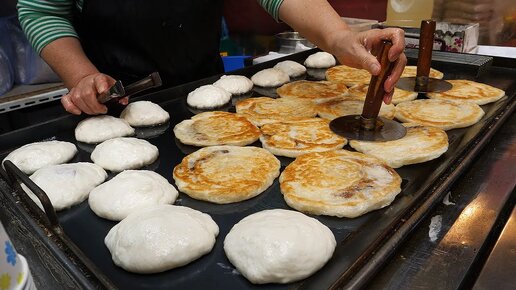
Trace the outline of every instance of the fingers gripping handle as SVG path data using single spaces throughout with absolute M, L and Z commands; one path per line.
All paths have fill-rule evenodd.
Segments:
M 362 113 L 362 118 L 365 129 L 372 129 L 375 127 L 376 119 L 379 113 L 385 92 L 384 88 L 384 84 L 386 80 L 391 73 L 395 63 L 390 62 L 388 58 L 389 51 L 392 46 L 392 41 L 384 40 L 377 56 L 377 58 L 381 66 L 381 72 L 376 76 L 372 76 L 366 97 Z

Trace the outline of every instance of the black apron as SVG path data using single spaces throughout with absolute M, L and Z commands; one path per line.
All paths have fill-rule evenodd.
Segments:
M 125 85 L 144 77 L 155 71 L 160 73 L 164 86 L 171 86 L 192 81 L 222 72 L 223 67 L 219 52 L 223 0 L 150 0 L 146 1 L 130 0 L 84 0 L 82 11 L 75 11 L 74 24 L 86 55 L 100 71 L 122 81 Z

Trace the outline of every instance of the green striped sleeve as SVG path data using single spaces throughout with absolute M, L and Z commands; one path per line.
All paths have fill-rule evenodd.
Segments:
M 279 9 L 283 1 L 284 0 L 257 0 L 260 5 L 277 21 L 279 21 Z
M 17 4 L 19 21 L 29 41 L 37 52 L 39 54 L 44 47 L 51 42 L 59 38 L 66 37 L 74 37 L 79 38 L 71 22 L 73 0 L 19 0 Z

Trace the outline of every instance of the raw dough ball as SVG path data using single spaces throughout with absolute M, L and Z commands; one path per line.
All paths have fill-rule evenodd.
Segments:
M 78 141 L 91 144 L 94 143 L 99 143 L 114 138 L 134 135 L 135 131 L 129 124 L 127 121 L 107 115 L 102 115 L 88 118 L 79 122 L 75 130 L 75 137 Z
M 139 102 L 130 103 L 122 112 L 120 117 L 126 121 L 132 126 L 138 127 L 141 126 L 151 126 L 163 124 L 170 119 L 170 114 L 158 105 L 152 102 L 148 101 L 137 101 Z
M 88 202 L 92 211 L 99 216 L 114 221 L 119 221 L 123 219 L 133 212 L 146 207 L 162 204 L 173 204 L 178 195 L 177 190 L 162 176 L 152 171 L 142 170 L 128 170 L 120 173 L 110 180 L 100 185 L 91 191 Z
M 294 61 L 288 60 L 277 63 L 274 67 L 283 71 L 289 75 L 291 77 L 298 77 L 306 73 L 306 67 Z
M 326 52 L 317 52 L 317 53 L 310 55 L 305 61 L 305 66 L 311 68 L 328 68 L 336 65 L 336 61 L 334 57 L 330 54 Z
M 134 212 L 111 229 L 105 239 L 105 243 L 111 253 L 114 263 L 128 271 L 138 273 L 157 273 L 185 265 L 210 252 L 214 245 L 219 230 L 217 225 L 210 216 L 187 207 L 168 205 L 158 205 Z
M 250 78 L 255 85 L 263 87 L 276 87 L 284 84 L 290 81 L 289 75 L 283 71 L 277 68 L 270 68 L 259 71 Z
M 330 229 L 315 219 L 295 211 L 275 209 L 273 210 L 265 210 L 246 217 L 236 224 L 227 235 L 224 242 L 224 249 L 228 258 L 241 274 L 254 284 L 275 283 L 287 283 L 303 279 L 311 275 L 321 268 L 332 257 L 336 244 L 334 236 Z
M 48 141 L 31 143 L 23 146 L 11 152 L 3 161 L 9 160 L 15 164 L 21 171 L 27 174 L 32 174 L 37 170 L 47 165 L 54 165 L 67 162 L 73 158 L 77 152 L 76 146 L 72 143 L 53 140 L 55 141 Z
M 157 147 L 145 140 L 129 137 L 121 137 L 108 140 L 96 146 L 91 155 L 91 160 L 96 164 L 107 170 L 118 172 L 128 169 L 136 169 L 152 163 L 158 158 L 159 152 Z
M 91 190 L 104 181 L 107 177 L 107 173 L 99 166 L 92 163 L 82 162 L 78 163 L 55 165 L 49 165 L 38 170 L 30 177 L 47 195 L 56 211 L 68 208 L 81 202 L 87 198 Z M 44 208 L 38 198 L 24 185 L 22 185 L 23 190 L 28 193 L 29 197 L 42 209 Z
M 246 93 L 251 90 L 253 86 L 253 82 L 245 76 L 237 75 L 223 75 L 220 79 L 213 84 L 214 86 L 219 87 L 231 93 L 231 94 L 238 95 Z
M 231 98 L 231 93 L 219 87 L 212 85 L 205 85 L 196 89 L 188 94 L 187 98 L 187 102 L 189 106 L 200 109 L 210 109 L 214 108 L 219 107 L 229 102 Z

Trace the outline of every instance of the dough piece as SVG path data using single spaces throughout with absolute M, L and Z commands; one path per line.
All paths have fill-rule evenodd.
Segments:
M 456 101 L 471 101 L 479 105 L 481 105 L 497 101 L 498 100 L 505 96 L 505 91 L 499 89 L 486 84 L 476 82 L 468 80 L 446 80 L 453 85 L 452 89 L 445 92 L 437 93 L 427 93 L 427 96 L 432 99 L 438 99 Z
M 73 158 L 77 152 L 77 147 L 73 144 L 68 142 L 52 140 L 54 141 L 46 141 L 27 144 L 9 153 L 2 162 L 9 160 L 15 164 L 21 171 L 27 174 L 31 174 L 44 166 L 61 164 L 67 162 Z
M 168 205 L 158 205 L 134 212 L 112 228 L 107 235 L 104 241 L 111 254 L 113 262 L 120 267 L 130 272 L 146 274 L 162 272 L 185 265 L 210 252 L 215 244 L 215 239 L 219 231 L 218 226 L 209 215 L 187 207 Z
M 75 136 L 76 140 L 82 142 L 90 144 L 99 143 L 114 138 L 134 135 L 135 131 L 129 124 L 127 121 L 107 115 L 102 115 L 100 116 L 96 116 L 85 119 L 78 123 L 77 127 L 75 129 Z
M 59 211 L 80 203 L 86 199 L 91 191 L 98 185 L 102 183 L 107 177 L 107 173 L 99 166 L 92 163 L 81 162 L 76 163 L 45 166 L 34 173 L 30 177 L 47 195 L 56 211 Z M 44 208 L 38 198 L 32 193 L 28 187 L 22 185 L 23 190 L 28 193 L 29 197 L 42 209 Z
M 354 140 L 350 141 L 350 146 L 356 150 L 365 154 L 370 155 L 382 160 L 391 167 L 396 168 L 406 165 L 420 163 L 435 159 L 440 156 L 448 150 L 448 136 L 444 130 L 434 127 L 422 126 L 415 124 L 408 124 L 404 124 L 407 128 L 407 134 L 402 138 L 397 140 L 382 142 L 373 142 Z
M 148 101 L 138 101 L 128 104 L 127 106 L 122 112 L 120 117 L 128 122 L 132 126 L 138 127 L 147 126 L 153 126 L 163 124 L 167 122 L 170 118 L 170 114 L 158 105 L 152 102 Z
M 392 104 L 396 105 L 397 104 L 403 102 L 411 101 L 417 98 L 418 94 L 419 93 L 407 91 L 401 89 L 395 88 L 392 100 Z M 363 101 L 366 99 L 367 91 L 369 86 L 365 84 L 359 84 L 361 85 L 356 85 L 350 88 L 348 92 L 351 98 Z
M 193 116 L 192 119 L 182 121 L 174 127 L 174 135 L 184 144 L 199 146 L 229 145 L 244 146 L 257 141 L 261 133 L 259 129 L 244 117 L 236 114 L 225 112 L 206 112 Z
M 401 103 L 396 106 L 396 111 L 395 118 L 403 122 L 414 123 L 421 125 L 437 127 L 446 130 L 457 128 L 461 128 L 470 126 L 478 122 L 485 114 L 480 106 L 472 102 L 462 102 L 432 99 L 422 99 Z
M 212 146 L 203 148 L 185 157 L 180 164 L 174 168 L 173 177 L 179 190 L 193 198 L 220 204 L 232 203 L 249 199 L 256 196 L 272 185 L 275 178 L 279 175 L 280 163 L 271 153 L 264 149 L 255 147 L 221 146 Z
M 252 82 L 256 85 L 262 87 L 275 87 L 280 86 L 290 81 L 290 78 L 288 74 L 281 70 L 276 68 L 269 68 L 260 71 L 255 74 L 251 78 Z
M 346 96 L 348 92 L 346 85 L 339 83 L 335 83 L 327 81 L 310 81 L 300 80 L 302 81 L 297 81 L 286 84 L 277 89 L 277 93 L 280 97 L 289 98 L 294 98 L 310 100 L 316 103 L 321 103 L 333 99 Z
M 304 63 L 305 66 L 309 68 L 329 68 L 336 65 L 336 61 L 334 57 L 334 56 L 329 53 L 325 52 L 318 52 L 309 56 L 308 56 Z
M 136 169 L 152 163 L 158 158 L 159 153 L 158 148 L 147 141 L 135 138 L 122 137 L 108 140 L 96 146 L 91 155 L 91 160 L 96 164 L 107 170 L 118 172 L 129 169 Z
M 192 107 L 200 109 L 211 109 L 223 106 L 229 102 L 231 98 L 231 93 L 219 87 L 212 85 L 205 85 L 196 89 L 188 94 L 187 99 L 187 104 Z
M 225 90 L 234 95 L 238 95 L 247 93 L 251 90 L 253 86 L 253 82 L 248 78 L 244 76 L 238 75 L 224 75 L 212 85 L 219 87 Z
M 330 229 L 317 220 L 295 211 L 279 209 L 259 211 L 246 217 L 232 227 L 224 241 L 224 250 L 229 260 L 244 277 L 254 284 L 277 283 L 287 283 L 301 280 L 308 277 L 323 267 L 332 256 L 336 246 L 336 240 Z
M 312 214 L 354 218 L 376 209 L 382 208 L 390 204 L 401 190 L 401 178 L 394 170 L 377 158 L 360 153 L 343 150 L 335 150 L 323 152 L 304 154 L 288 165 L 280 176 L 280 188 L 285 200 L 289 206 L 303 212 Z
M 363 69 L 359 69 L 343 65 L 339 65 L 326 70 L 326 80 L 333 82 L 342 83 L 347 86 L 351 86 L 359 84 L 369 84 L 371 79 L 371 75 L 368 71 Z
M 306 67 L 294 61 L 288 60 L 277 63 L 274 67 L 283 71 L 288 74 L 290 78 L 298 77 L 306 73 Z
M 266 97 L 258 97 L 256 98 L 251 98 L 241 101 L 236 104 L 236 112 L 242 115 L 257 126 L 261 126 L 265 124 L 283 121 L 293 121 L 317 116 L 316 106 L 310 101 L 306 100 L 283 98 L 274 99 Z
M 318 115 L 323 118 L 331 120 L 341 116 L 352 115 L 360 115 L 363 109 L 364 101 L 360 101 L 347 99 L 341 98 L 343 99 L 335 99 L 318 105 Z M 379 114 L 382 117 L 389 119 L 393 119 L 395 114 L 396 108 L 393 104 L 388 104 L 382 103 Z
M 401 77 L 416 77 L 417 73 L 417 66 L 405 66 L 404 70 L 402 73 Z M 431 68 L 430 70 L 429 77 L 431 78 L 442 79 L 444 75 L 443 73 L 435 69 Z
M 324 119 L 316 118 L 310 118 L 297 121 L 278 122 L 264 125 L 261 129 L 262 133 L 260 140 L 264 148 L 276 155 L 296 158 L 299 155 L 311 152 L 321 152 L 330 150 L 341 149 L 347 143 L 346 139 L 333 133 L 329 128 L 329 121 Z
M 170 204 L 174 203 L 178 195 L 177 190 L 162 176 L 152 171 L 144 170 L 127 170 L 120 173 L 110 180 L 100 185 L 91 191 L 88 200 L 89 205 L 93 212 L 100 217 L 115 221 L 119 221 L 125 218 L 131 213 L 144 208 L 162 204 Z

